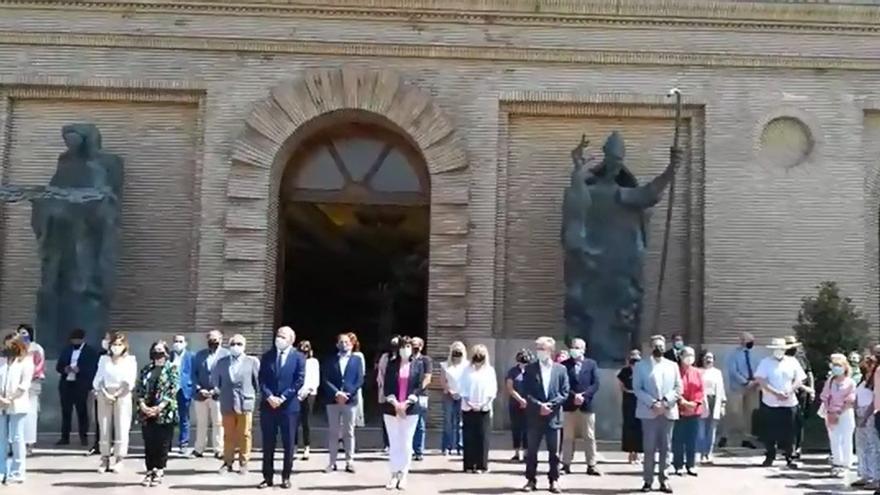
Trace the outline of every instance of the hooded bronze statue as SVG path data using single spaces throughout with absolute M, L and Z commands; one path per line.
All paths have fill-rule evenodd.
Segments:
M 604 159 L 597 165 L 589 169 L 583 153 L 587 143 L 584 139 L 572 153 L 574 169 L 563 199 L 562 243 L 564 248 L 564 273 L 566 290 L 564 311 L 568 338 L 582 337 L 589 343 L 593 356 L 601 365 L 623 364 L 631 348 L 640 347 L 640 328 L 644 294 L 642 268 L 647 241 L 646 230 L 647 218 L 646 211 L 660 201 L 663 192 L 672 180 L 680 158 L 680 152 L 673 149 L 669 164 L 661 175 L 641 186 L 624 165 L 625 145 L 622 136 L 616 130 L 607 139 L 603 147 Z
M 32 198 L 32 227 L 37 239 L 41 264 L 41 282 L 37 298 L 35 326 L 50 348 L 64 342 L 71 329 L 83 328 L 93 341 L 108 330 L 108 316 L 113 290 L 123 183 L 123 159 L 117 155 L 102 152 L 101 136 L 97 126 L 90 124 L 72 124 L 62 127 L 62 137 L 68 149 L 59 156 L 56 170 L 45 192 Z

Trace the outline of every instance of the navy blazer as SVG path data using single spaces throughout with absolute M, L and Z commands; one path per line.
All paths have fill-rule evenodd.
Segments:
M 358 396 L 357 391 L 363 386 L 364 380 L 364 364 L 360 356 L 355 354 L 350 355 L 344 374 L 340 370 L 339 360 L 340 358 L 338 354 L 334 354 L 333 356 L 325 360 L 321 375 L 324 380 L 322 386 L 324 397 L 328 404 L 336 404 L 336 393 L 343 392 L 349 395 L 346 405 L 357 405 L 358 401 Z
M 410 361 L 410 368 L 406 393 L 405 395 L 408 399 L 413 396 L 419 398 L 425 395 L 425 391 L 422 385 L 425 377 L 425 371 L 421 359 Z M 401 358 L 397 357 L 387 364 L 384 377 L 383 390 L 383 397 L 391 396 L 398 397 L 398 378 L 401 362 Z M 407 405 L 406 415 L 416 415 L 422 413 L 422 407 L 418 400 Z M 387 401 L 381 405 L 383 414 L 395 416 L 396 412 L 394 406 Z
M 570 391 L 568 398 L 563 406 L 563 410 L 569 412 L 577 410 L 585 412 L 592 412 L 592 401 L 599 388 L 599 379 L 597 363 L 593 360 L 588 358 L 584 358 L 580 368 L 579 373 L 575 373 L 576 365 L 576 360 L 570 358 L 561 363 L 566 367 L 569 381 Z M 583 394 L 584 398 L 584 402 L 579 406 L 575 405 L 574 400 L 574 394 Z
M 193 387 L 193 392 L 198 392 L 201 390 L 215 390 L 211 378 L 211 371 L 208 367 L 207 362 L 210 353 L 209 349 L 203 349 L 194 355 L 191 371 L 191 380 Z M 219 347 L 216 352 L 217 353 L 214 365 L 221 359 L 229 354 L 227 348 Z M 201 395 L 195 395 L 195 400 L 200 401 L 204 400 Z M 212 397 L 217 398 L 216 393 Z
M 527 405 L 526 410 L 527 419 L 530 423 L 549 427 L 555 429 L 561 429 L 563 424 L 562 417 L 562 407 L 569 395 L 569 386 L 567 369 L 561 364 L 553 363 L 551 370 L 549 394 L 545 393 L 541 372 L 541 368 L 538 362 L 527 364 L 524 372 L 523 387 L 526 394 Z M 540 404 L 548 404 L 552 411 L 550 415 L 544 417 L 540 413 Z
M 288 351 L 288 356 L 282 368 L 277 370 L 277 349 L 274 347 L 262 355 L 259 372 L 259 383 L 262 395 L 261 406 L 261 412 L 278 412 L 289 415 L 298 414 L 300 409 L 297 393 L 304 383 L 305 373 L 305 358 L 299 351 L 292 347 Z M 284 399 L 283 404 L 277 409 L 272 409 L 266 400 L 271 396 L 276 396 Z
M 178 374 L 180 382 L 179 387 L 180 392 L 185 399 L 188 400 L 192 399 L 194 390 L 193 369 L 195 354 L 185 349 L 180 358 Z
M 76 364 L 80 371 L 77 373 L 75 382 L 80 391 L 88 391 L 92 389 L 92 384 L 98 368 L 99 354 L 94 348 L 83 342 L 81 351 Z M 68 345 L 61 353 L 56 364 L 56 370 L 61 376 L 59 384 L 63 384 L 67 382 L 65 368 L 70 365 L 73 352 L 73 345 Z

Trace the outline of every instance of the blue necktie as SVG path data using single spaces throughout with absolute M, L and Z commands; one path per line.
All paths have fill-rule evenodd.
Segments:
M 748 380 L 751 381 L 755 378 L 754 377 L 750 358 L 750 353 L 749 349 L 745 349 L 745 359 L 748 370 Z

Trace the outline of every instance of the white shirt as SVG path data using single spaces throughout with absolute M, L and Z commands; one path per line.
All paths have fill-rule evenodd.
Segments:
M 702 376 L 704 388 L 704 405 L 702 417 L 707 419 L 710 415 L 715 419 L 721 419 L 723 410 L 722 405 L 726 400 L 726 393 L 724 385 L 723 374 L 721 370 L 715 367 L 707 368 L 702 371 Z M 710 412 L 709 407 L 710 404 L 708 398 L 715 395 L 714 407 Z
M 873 406 L 874 396 L 874 391 L 868 388 L 864 382 L 857 386 L 856 393 L 856 405 L 858 409 L 861 409 Z
M 16 360 L 11 363 L 5 358 L 0 358 L 0 396 L 13 400 L 10 405 L 0 408 L 0 413 L 5 414 L 22 414 L 27 413 L 31 410 L 28 391 L 31 385 L 34 371 L 34 364 L 29 355 L 24 358 Z
M 766 357 L 760 363 L 755 373 L 755 377 L 766 380 L 768 386 L 777 391 L 788 394 L 787 398 L 782 400 L 770 393 L 762 393 L 762 402 L 769 407 L 795 407 L 798 403 L 795 393 L 795 387 L 806 379 L 806 374 L 795 357 L 785 356 L 780 361 L 772 357 Z
M 133 391 L 137 378 L 137 365 L 135 356 L 131 355 L 122 356 L 116 363 L 109 355 L 104 355 L 100 357 L 96 374 L 93 380 L 93 389 L 97 391 L 104 389 L 111 392 L 117 390 L 125 384 L 129 391 Z
M 72 352 L 69 367 L 76 367 L 78 363 L 78 360 L 81 354 L 82 350 L 84 344 L 81 344 L 78 348 L 74 348 Z M 66 381 L 76 381 L 76 373 L 71 372 L 67 374 Z
M 460 382 L 463 375 L 469 366 L 469 364 L 463 357 L 457 365 L 449 361 L 441 363 L 441 368 L 443 371 L 447 387 L 451 392 L 461 395 L 460 389 Z
M 482 411 L 491 411 L 493 402 L 497 395 L 497 378 L 494 369 L 490 366 L 485 364 L 478 369 L 472 365 L 463 370 L 460 383 L 461 387 L 460 394 L 462 398 L 461 407 L 463 411 L 469 411 L 473 410 Z M 475 405 L 474 409 L 470 408 L 470 404 Z
M 236 356 L 230 353 L 229 377 L 231 381 L 231 383 L 235 383 L 236 377 L 241 366 L 242 358 L 246 356 L 243 354 Z
M 313 357 L 307 359 L 305 365 L 305 370 L 304 383 L 299 392 L 299 397 L 304 398 L 311 396 L 315 396 L 320 383 L 320 365 L 319 360 Z
M 213 371 L 215 365 L 219 355 L 219 346 L 217 350 L 209 353 L 206 359 L 206 365 L 209 371 Z
M 553 364 L 554 364 L 552 360 L 546 364 L 542 362 L 539 363 L 540 367 L 542 381 L 545 393 L 545 397 L 549 397 L 550 387 L 552 374 Z
M 346 368 L 351 357 L 351 353 L 347 353 L 343 354 L 340 354 L 338 360 L 339 367 L 340 371 L 340 374 L 344 376 Z

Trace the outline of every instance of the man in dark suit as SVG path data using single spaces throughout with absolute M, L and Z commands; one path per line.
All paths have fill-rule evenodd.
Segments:
M 92 382 L 97 371 L 98 357 L 97 351 L 85 342 L 85 331 L 81 329 L 74 329 L 69 336 L 70 344 L 61 353 L 57 362 L 56 370 L 60 375 L 59 387 L 62 415 L 62 433 L 57 445 L 69 445 L 72 422 L 72 412 L 76 411 L 78 423 L 78 430 L 82 446 L 88 446 L 88 422 L 87 403 L 92 386 Z
M 582 339 L 576 338 L 572 340 L 569 352 L 570 358 L 561 363 L 566 367 L 570 386 L 569 396 L 563 406 L 564 414 L 564 434 L 562 450 L 563 472 L 569 473 L 574 454 L 574 449 L 577 438 L 583 437 L 585 441 L 585 454 L 587 465 L 587 474 L 593 476 L 601 475 L 596 467 L 597 461 L 597 454 L 595 430 L 595 416 L 593 412 L 592 401 L 599 388 L 598 366 L 595 361 L 586 357 L 586 342 Z
M 537 362 L 526 365 L 523 381 L 523 387 L 526 395 L 527 437 L 526 474 L 527 482 L 522 491 L 537 491 L 536 479 L 537 475 L 538 453 L 542 438 L 546 441 L 549 457 L 550 470 L 548 474 L 551 493 L 562 493 L 558 484 L 559 472 L 559 432 L 562 427 L 562 406 L 569 395 L 569 387 L 567 370 L 563 365 L 553 362 L 552 358 L 555 350 L 555 339 L 548 337 L 541 337 L 536 340 Z
M 682 363 L 681 362 L 681 351 L 685 348 L 685 344 L 684 337 L 680 334 L 672 334 L 672 347 L 667 350 L 664 355 L 665 358 L 678 364 Z
M 337 352 L 325 361 L 321 374 L 323 378 L 323 395 L 326 402 L 326 409 L 328 421 L 328 438 L 329 462 L 325 472 L 335 471 L 338 452 L 337 447 L 341 429 L 347 472 L 354 473 L 353 457 L 355 446 L 355 429 L 358 401 L 358 391 L 363 385 L 365 368 L 361 357 L 352 353 L 353 345 L 348 335 L 344 333 L 337 337 Z
M 259 373 L 259 382 L 262 394 L 260 410 L 260 417 L 263 451 L 262 473 L 263 479 L 258 488 L 272 487 L 274 483 L 274 454 L 277 435 L 280 430 L 283 451 L 282 488 L 291 488 L 290 477 L 292 473 L 293 459 L 294 437 L 297 430 L 300 403 L 296 395 L 304 383 L 305 371 L 305 357 L 293 348 L 296 333 L 287 326 L 277 329 L 274 348 L 262 355 Z

